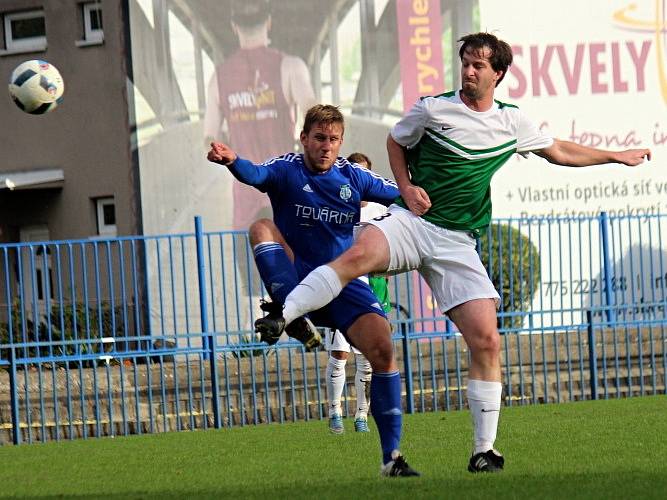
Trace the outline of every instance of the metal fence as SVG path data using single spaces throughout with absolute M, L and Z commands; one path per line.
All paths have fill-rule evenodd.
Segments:
M 285 341 L 271 347 L 257 342 L 251 328 L 264 292 L 254 267 L 245 232 L 204 232 L 198 218 L 193 234 L 0 245 L 0 442 L 30 442 L 324 418 L 326 406 L 324 371 L 327 353 L 307 353 L 297 342 Z M 665 374 L 667 370 L 665 298 L 667 264 L 662 237 L 667 217 L 609 217 L 603 214 L 596 218 L 495 220 L 479 243 L 479 251 L 501 296 L 499 324 L 502 335 L 504 397 L 507 405 L 666 393 Z M 407 412 L 464 408 L 469 357 L 466 346 L 453 325 L 439 313 L 427 287 L 415 273 L 392 277 L 394 341 L 405 384 L 404 402 Z M 348 400 L 354 389 L 351 383 L 344 394 L 344 412 L 353 412 Z

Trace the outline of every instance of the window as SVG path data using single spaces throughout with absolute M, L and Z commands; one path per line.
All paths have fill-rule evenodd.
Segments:
M 77 42 L 77 46 L 94 45 L 102 43 L 104 39 L 103 30 L 102 6 L 99 1 L 82 3 L 83 22 L 84 28 L 84 39 Z
M 8 52 L 19 52 L 38 51 L 45 50 L 47 46 L 46 38 L 44 10 L 35 10 L 4 14 L 5 45 Z
M 37 301 L 44 301 L 48 290 L 50 300 L 54 300 L 53 273 L 51 266 L 51 249 L 47 246 L 39 246 L 36 251 L 34 259 L 35 277 L 37 288 Z M 44 269 L 44 263 L 46 259 L 46 263 L 47 269 Z M 44 253 L 47 253 L 47 259 L 44 258 Z
M 113 197 L 101 198 L 96 200 L 97 226 L 98 234 L 102 236 L 116 236 L 117 234 L 115 208 L 115 202 Z
M 31 225 L 20 227 L 19 240 L 23 243 L 32 243 L 31 246 L 23 246 L 16 252 L 20 254 L 20 258 L 17 262 L 17 286 L 23 286 L 21 292 L 25 298 L 26 309 L 32 311 L 34 304 L 38 309 L 44 307 L 43 301 L 54 298 L 53 266 L 51 249 L 49 243 L 37 243 L 41 242 L 48 242 L 50 235 L 47 225 Z M 22 266 L 18 266 L 19 261 Z

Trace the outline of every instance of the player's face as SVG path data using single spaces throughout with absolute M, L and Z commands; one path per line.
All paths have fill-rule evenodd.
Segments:
M 322 124 L 318 123 L 311 128 L 308 134 L 302 132 L 300 138 L 303 148 L 306 165 L 311 171 L 318 172 L 325 172 L 330 169 L 338 156 L 343 140 L 343 127 L 341 123 Z
M 494 89 L 497 81 L 502 75 L 502 71 L 494 71 L 489 60 L 491 53 L 489 47 L 485 47 L 481 50 L 466 49 L 462 57 L 461 76 L 463 94 L 467 97 L 473 100 L 480 100 L 493 94 Z

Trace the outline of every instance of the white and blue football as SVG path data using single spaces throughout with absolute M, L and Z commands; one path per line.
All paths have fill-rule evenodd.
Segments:
M 35 114 L 41 114 L 52 111 L 62 101 L 64 90 L 64 83 L 60 73 L 54 65 L 42 60 L 29 60 L 20 64 L 12 73 L 9 85 L 9 94 L 17 106 L 26 113 Z

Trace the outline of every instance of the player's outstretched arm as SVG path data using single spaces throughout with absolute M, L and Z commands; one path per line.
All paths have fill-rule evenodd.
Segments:
M 645 159 L 651 160 L 651 151 L 648 149 L 630 149 L 622 151 L 610 151 L 602 150 L 585 146 L 569 141 L 554 139 L 554 143 L 550 147 L 534 151 L 535 154 L 544 158 L 551 163 L 565 166 L 580 167 L 611 163 L 615 163 L 630 166 L 636 166 L 642 164 Z
M 211 148 L 208 153 L 207 159 L 212 162 L 227 166 L 234 162 L 237 158 L 236 153 L 228 146 L 222 143 L 216 142 L 211 142 Z
M 207 155 L 207 160 L 227 167 L 234 177 L 241 182 L 258 188 L 261 190 L 266 190 L 271 181 L 268 169 L 262 165 L 256 165 L 250 161 L 240 157 L 228 146 L 222 143 L 212 141 L 210 150 Z

